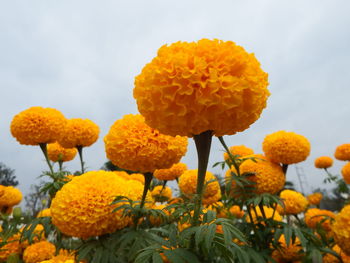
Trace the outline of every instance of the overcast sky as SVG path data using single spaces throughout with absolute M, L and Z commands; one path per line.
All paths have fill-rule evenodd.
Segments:
M 98 142 L 85 150 L 85 157 L 89 170 L 99 169 L 106 160 L 103 139 L 113 122 L 128 113 L 137 113 L 137 107 L 132 95 L 134 78 L 155 55 L 161 45 L 178 41 L 194 41 L 204 38 L 215 38 L 234 41 L 256 56 L 269 76 L 271 96 L 261 118 L 247 130 L 234 136 L 225 137 L 229 145 L 246 144 L 258 153 L 262 152 L 261 145 L 265 135 L 280 130 L 294 131 L 307 137 L 311 141 L 312 149 L 309 159 L 298 165 L 303 168 L 310 189 L 322 186 L 323 172 L 313 168 L 313 160 L 320 155 L 332 155 L 337 145 L 350 142 L 349 104 L 350 52 L 349 15 L 350 1 L 283 1 L 279 0 L 233 1 L 188 0 L 168 1 L 163 0 L 129 1 L 0 1 L 0 161 L 15 170 L 20 183 L 19 187 L 25 194 L 43 169 L 47 169 L 39 147 L 21 145 L 10 135 L 9 126 L 14 115 L 32 106 L 55 107 L 68 118 L 89 118 L 100 126 L 101 132 Z M 196 158 L 194 145 L 191 139 L 188 152 L 183 160 L 191 168 L 196 168 Z M 210 165 L 222 159 L 222 148 L 215 138 L 210 159 Z M 66 166 L 72 170 L 79 170 L 79 162 L 77 158 Z M 337 161 L 331 172 L 339 173 L 344 163 Z M 295 169 L 291 167 L 287 179 L 296 181 Z

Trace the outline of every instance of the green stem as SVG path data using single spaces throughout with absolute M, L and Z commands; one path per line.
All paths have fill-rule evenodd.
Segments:
M 238 164 L 237 164 L 235 159 L 229 149 L 222 136 L 219 136 L 218 138 L 220 142 L 229 156 L 229 157 L 237 172 L 237 175 L 240 175 L 239 168 Z
M 151 173 L 145 173 L 144 175 L 145 181 L 143 193 L 141 202 L 140 204 L 140 208 L 144 208 L 142 207 L 144 206 L 147 193 L 150 187 L 151 182 L 153 177 L 153 174 Z
M 261 213 L 264 219 L 266 220 L 267 218 L 265 213 L 263 203 L 262 205 L 260 202 L 259 207 L 261 211 Z
M 288 167 L 288 164 L 282 164 L 282 169 L 285 176 L 286 176 Z
M 278 206 L 277 202 L 274 207 L 274 208 L 271 219 L 275 220 L 274 219 L 274 216 L 277 209 L 277 204 Z
M 161 196 L 161 194 L 165 188 L 167 183 L 167 180 L 164 180 L 162 185 L 162 189 L 161 189 L 160 194 Z
M 61 161 L 58 161 L 59 165 L 59 170 L 61 173 L 63 166 L 63 161 L 59 160 Z
M 85 172 L 85 170 L 83 158 L 83 146 L 78 146 L 76 147 L 77 149 L 79 154 L 81 166 L 81 171 L 83 175 Z
M 192 226 L 197 226 L 199 223 L 199 219 L 202 203 L 202 198 L 204 186 L 206 172 L 208 164 L 209 157 L 212 139 L 212 131 L 207 131 L 198 135 L 194 135 L 194 139 L 196 146 L 198 158 L 198 168 L 197 183 L 196 194 L 194 197 L 194 212 L 192 220 Z
M 40 143 L 39 145 L 45 157 L 45 159 L 49 167 L 51 174 L 53 175 L 54 173 L 52 165 L 48 157 L 47 150 L 47 144 L 45 143 Z

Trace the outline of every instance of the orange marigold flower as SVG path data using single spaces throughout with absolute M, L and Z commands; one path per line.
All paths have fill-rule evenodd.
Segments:
M 332 225 L 332 229 L 334 236 L 334 238 L 337 244 L 346 254 L 350 256 L 350 205 L 347 205 L 336 215 L 335 220 Z
M 228 212 L 227 208 L 225 208 L 224 204 L 221 202 L 214 202 L 208 205 L 207 204 L 207 209 L 212 211 L 216 212 L 216 217 L 219 218 L 227 218 Z
M 177 163 L 173 165 L 168 169 L 158 169 L 154 171 L 153 176 L 159 180 L 166 180 L 166 181 L 170 180 L 174 180 L 180 177 L 187 169 L 187 165 L 183 163 Z
M 177 42 L 170 45 L 165 45 L 160 48 L 156 57 L 144 67 L 140 75 L 136 76 L 134 94 L 140 112 L 145 118 L 147 124 L 165 134 L 186 136 L 190 137 L 209 130 L 213 131 L 216 136 L 231 135 L 246 129 L 259 118 L 262 111 L 266 106 L 267 99 L 270 94 L 267 89 L 268 83 L 268 75 L 261 69 L 260 64 L 253 54 L 249 54 L 241 47 L 230 41 L 226 41 L 202 39 L 197 42 Z
M 217 191 L 214 195 L 204 195 L 202 201 L 203 204 L 206 205 L 210 205 L 217 202 L 221 199 L 221 191 Z
M 23 259 L 25 263 L 35 263 L 43 261 L 49 259 L 53 257 L 56 251 L 55 245 L 47 241 L 41 241 L 39 242 L 31 245 L 27 247 L 24 251 L 23 255 Z
M 15 188 L 12 186 L 2 186 L 1 184 L 0 188 L 4 191 L 0 191 L 3 193 L 1 194 L 0 195 L 0 207 L 11 207 L 16 205 L 20 203 L 22 199 L 22 194 L 19 189 Z
M 22 250 L 20 242 L 20 234 L 15 234 L 6 240 L 6 242 L 3 246 L 0 247 L 0 262 L 6 262 L 7 258 L 12 254 L 19 254 L 23 251 Z M 0 243 L 4 242 L 5 240 L 4 241 L 1 237 L 0 239 Z
M 318 192 L 311 194 L 307 196 L 307 197 L 309 204 L 315 205 L 319 205 L 321 200 L 322 200 L 323 196 L 322 193 Z
M 277 207 L 278 212 L 283 215 L 288 214 L 298 214 L 305 211 L 308 205 L 308 201 L 307 200 L 301 193 L 291 190 L 286 189 L 288 190 L 283 190 L 280 194 L 281 199 L 282 199 L 285 206 L 285 209 L 279 205 Z
M 75 261 L 75 253 L 67 250 L 61 249 L 59 252 L 59 254 L 51 258 L 51 259 L 40 262 L 41 263 L 75 263 L 78 261 Z M 83 261 L 81 261 L 79 262 L 83 263 Z
M 333 164 L 333 159 L 331 157 L 327 156 L 322 156 L 317 158 L 316 158 L 314 163 L 315 167 L 321 169 L 325 169 L 331 167 Z
M 28 145 L 38 145 L 42 143 L 48 143 L 55 142 L 61 134 L 66 123 L 66 120 L 63 114 L 57 110 L 52 108 L 32 107 L 23 111 L 15 116 L 12 121 L 10 127 L 12 136 L 21 144 Z
M 286 242 L 285 235 L 281 235 L 279 239 L 280 249 L 278 250 L 274 250 L 272 257 L 277 259 L 277 263 L 282 261 L 278 261 L 279 260 L 283 260 L 282 262 L 292 262 L 296 261 L 301 259 L 302 255 L 302 253 L 300 253 L 302 249 L 301 243 L 298 237 L 296 237 L 293 243 L 291 238 L 288 247 Z
M 151 193 L 152 197 L 157 201 L 159 202 L 163 202 L 167 200 L 171 199 L 172 195 L 172 193 L 171 188 L 166 186 L 164 189 L 162 185 L 157 185 L 159 186 L 155 186 Z
M 144 119 L 141 115 L 135 115 L 129 114 L 118 120 L 112 125 L 109 132 L 104 138 L 106 154 L 113 164 L 121 168 L 134 171 L 143 172 L 153 172 L 157 169 L 164 169 L 169 168 L 180 160 L 187 150 L 188 138 L 178 136 L 174 137 L 161 134 L 159 131 L 152 128 L 145 124 Z
M 58 141 L 59 144 L 66 148 L 83 147 L 91 146 L 92 144 L 96 142 L 99 136 L 100 129 L 95 123 L 88 119 L 74 118 L 76 119 L 69 119 L 64 127 L 63 131 Z
M 242 210 L 241 209 L 238 205 L 233 205 L 235 206 L 232 206 L 229 210 L 230 213 L 237 218 L 242 218 L 244 215 L 244 211 Z
M 245 146 L 246 145 L 236 145 L 238 146 L 233 146 L 229 148 L 231 154 L 235 156 L 236 155 L 243 157 L 249 155 L 253 155 L 254 153 L 253 149 L 250 148 Z M 229 158 L 228 152 L 227 154 L 225 151 L 224 156 L 224 160 L 228 160 Z
M 277 221 L 281 222 L 282 220 L 282 216 L 274 209 L 270 207 L 264 206 L 263 205 L 263 210 L 266 217 L 266 219 L 274 219 L 272 220 Z M 264 225 L 265 225 L 265 222 L 263 222 L 264 218 L 263 214 L 259 206 L 255 207 L 255 209 L 251 209 L 251 213 L 254 225 L 260 223 Z M 247 222 L 251 222 L 250 219 L 250 217 L 248 217 L 246 218 Z
M 332 250 L 338 254 L 341 258 L 343 262 L 344 263 L 350 263 L 350 256 L 346 255 L 341 249 L 338 245 L 334 245 L 336 246 L 333 246 Z M 323 262 L 321 263 L 339 263 L 341 262 L 338 258 L 333 255 L 329 253 L 327 253 L 327 254 L 323 256 Z
M 350 161 L 350 143 L 348 144 L 343 144 L 338 146 L 335 151 L 334 155 L 337 160 L 344 161 Z
M 164 220 L 165 218 L 161 216 L 152 216 L 152 214 L 149 218 L 150 222 L 153 226 L 158 226 L 164 223 Z M 170 212 L 164 208 L 166 207 L 166 206 L 162 204 L 158 205 L 155 205 L 151 208 L 153 209 L 162 210 L 165 214 L 165 215 L 169 216 L 170 214 Z
M 65 162 L 70 161 L 74 159 L 77 153 L 77 149 L 75 148 L 66 148 L 62 147 L 59 143 L 55 142 L 56 143 L 51 143 L 47 145 L 47 151 L 48 157 L 51 161 L 56 162 L 60 161 Z
M 310 144 L 308 140 L 303 136 L 293 132 L 279 131 L 266 136 L 263 142 L 263 149 L 265 156 L 273 162 L 277 163 L 288 164 L 292 164 L 301 162 L 305 160 L 309 156 L 310 152 Z
M 51 212 L 50 208 L 47 208 L 42 210 L 38 213 L 37 218 L 42 217 L 51 217 Z
M 117 196 L 125 196 L 133 200 L 140 200 L 143 190 L 143 186 L 140 182 L 132 180 L 128 181 L 118 176 L 114 172 L 100 171 L 92 171 L 79 176 L 74 177 L 71 181 L 66 184 L 57 192 L 55 197 L 52 201 L 51 208 L 52 221 L 54 225 L 58 227 L 60 231 L 67 235 L 84 238 L 102 235 L 107 233 L 111 233 L 128 225 L 130 220 L 122 216 L 123 211 L 111 212 L 119 205 L 110 205 Z
M 346 184 L 350 184 L 350 162 L 347 162 L 342 168 L 341 173 Z
M 335 214 L 331 211 L 318 209 L 319 208 L 311 208 L 306 211 L 305 216 L 305 222 L 307 226 L 311 228 L 316 229 L 318 224 L 320 224 L 320 225 L 324 230 L 329 231 L 331 230 L 331 222 L 330 218 L 334 219 L 335 218 Z

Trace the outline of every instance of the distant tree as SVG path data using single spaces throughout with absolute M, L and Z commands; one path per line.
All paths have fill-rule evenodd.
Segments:
M 9 186 L 17 186 L 18 184 L 18 180 L 17 182 L 16 177 L 14 174 L 15 171 L 12 169 L 8 167 L 2 163 L 0 163 L 0 185 Z
M 31 185 L 30 189 L 30 193 L 25 196 L 25 202 L 26 200 L 25 208 L 28 214 L 29 214 L 34 217 L 38 214 L 38 212 L 50 206 L 49 202 L 50 198 L 49 198 L 48 194 L 44 193 L 41 192 L 41 189 L 45 183 L 40 181 L 39 185 Z

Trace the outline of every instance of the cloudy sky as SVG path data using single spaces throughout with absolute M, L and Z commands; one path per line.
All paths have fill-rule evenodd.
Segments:
M 350 90 L 349 84 L 350 66 L 349 1 L 282 1 L 278 0 L 226 1 L 183 0 L 173 1 L 156 0 L 138 1 L 18 1 L 0 1 L 0 161 L 15 170 L 20 183 L 19 187 L 25 194 L 43 169 L 47 169 L 39 147 L 19 145 L 10 133 L 8 128 L 14 115 L 32 106 L 56 107 L 68 118 L 89 118 L 101 127 L 100 141 L 84 151 L 89 170 L 99 169 L 106 160 L 104 151 L 103 138 L 114 121 L 129 113 L 137 113 L 137 107 L 132 95 L 134 77 L 139 74 L 143 66 L 153 58 L 161 45 L 178 41 L 194 41 L 203 38 L 215 38 L 234 41 L 256 56 L 269 76 L 271 96 L 261 118 L 245 132 L 225 138 L 229 145 L 245 144 L 259 153 L 265 135 L 280 130 L 294 131 L 307 137 L 312 145 L 312 152 L 307 161 L 301 163 L 310 190 L 322 185 L 323 173 L 313 168 L 313 160 L 320 155 L 332 155 L 337 145 L 350 142 L 349 106 Z M 191 168 L 196 168 L 196 157 L 193 142 L 190 141 L 189 151 L 183 160 Z M 210 165 L 222 159 L 222 147 L 214 140 L 210 161 Z M 79 162 L 77 158 L 66 166 L 73 171 L 79 169 Z M 288 177 L 296 182 L 295 168 L 291 166 Z M 332 171 L 338 174 L 343 163 L 337 161 Z

